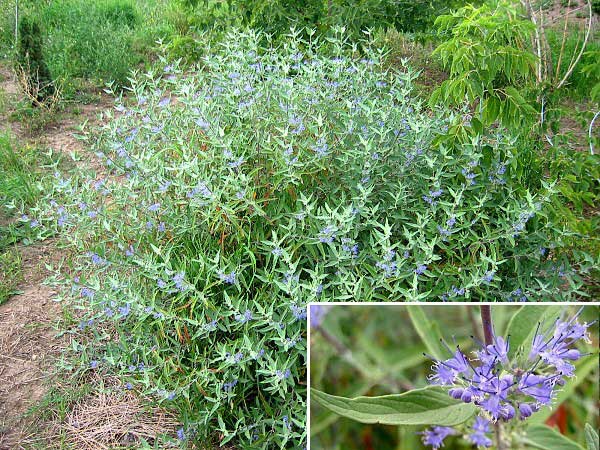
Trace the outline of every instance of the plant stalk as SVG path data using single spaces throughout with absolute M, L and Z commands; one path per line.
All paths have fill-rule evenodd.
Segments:
M 416 387 L 411 383 L 396 379 L 386 374 L 377 374 L 373 368 L 365 367 L 355 359 L 353 352 L 347 346 L 326 330 L 319 326 L 315 328 L 329 344 L 333 346 L 340 357 L 345 360 L 360 372 L 367 379 L 375 380 L 375 381 L 387 384 L 392 388 L 397 390 L 400 389 L 407 391 L 414 389 Z
M 15 45 L 14 50 L 15 52 L 18 47 L 18 32 L 19 12 L 19 0 L 15 0 L 15 33 L 14 31 L 15 37 Z
M 493 345 L 494 341 L 493 328 L 491 314 L 491 305 L 480 305 L 480 312 L 481 316 L 483 333 L 486 346 L 487 345 Z M 502 436 L 502 427 L 500 422 L 496 421 L 494 425 L 494 429 L 496 442 L 496 446 L 497 450 L 508 450 L 503 441 Z
M 491 305 L 480 305 L 480 312 L 482 321 L 482 325 L 484 337 L 484 341 L 486 345 L 493 345 L 493 330 L 491 316 Z

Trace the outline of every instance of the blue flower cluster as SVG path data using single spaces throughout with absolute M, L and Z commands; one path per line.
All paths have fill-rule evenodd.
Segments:
M 525 420 L 544 406 L 550 406 L 558 388 L 565 384 L 566 378 L 575 376 L 575 368 L 573 362 L 585 356 L 574 346 L 579 340 L 590 342 L 586 331 L 593 323 L 580 323 L 576 320 L 582 310 L 573 317 L 566 320 L 557 319 L 545 332 L 540 332 L 541 324 L 538 324 L 529 352 L 521 358 L 527 369 L 519 367 L 509 359 L 510 342 L 509 337 L 493 336 L 493 342 L 487 345 L 479 342 L 480 348 L 474 352 L 475 357 L 471 359 L 457 346 L 456 350 L 448 349 L 453 357 L 443 360 L 434 360 L 433 373 L 429 378 L 432 384 L 449 387 L 448 394 L 455 399 L 476 405 L 480 410 L 471 431 L 466 437 L 473 444 L 483 447 L 489 447 L 493 444 L 489 436 L 490 424 L 498 421 L 509 422 L 515 419 Z M 437 449 L 441 447 L 445 438 L 457 432 L 451 428 L 436 426 L 422 433 L 423 443 Z

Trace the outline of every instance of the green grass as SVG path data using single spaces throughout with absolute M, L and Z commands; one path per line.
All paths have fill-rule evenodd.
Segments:
M 22 277 L 21 257 L 17 249 L 13 248 L 8 248 L 4 250 L 0 250 L 0 305 L 6 302 L 12 295 L 16 293 L 17 286 Z
M 35 188 L 32 172 L 26 169 L 23 163 L 13 149 L 12 141 L 6 136 L 0 135 L 0 203 L 9 207 L 18 204 L 31 203 L 39 193 Z M 20 254 L 13 244 L 18 240 L 15 226 L 11 224 L 7 226 L 0 226 L 0 304 L 6 302 L 10 296 L 14 294 L 18 283 L 22 277 Z M 0 213 L 0 220 L 9 215 L 11 211 L 5 206 Z
M 10 209 L 14 209 L 20 206 L 31 206 L 39 196 L 41 188 L 36 182 L 35 167 L 37 155 L 29 148 L 16 149 L 10 137 L 6 135 L 0 135 L 0 201 Z
M 592 69 L 592 66 L 599 64 L 597 58 L 600 53 L 600 32 L 593 31 L 585 48 L 585 52 L 567 82 L 568 96 L 572 101 L 582 101 L 589 100 L 594 87 L 600 82 L 600 78 L 597 69 Z M 564 76 L 571 60 L 572 56 L 580 51 L 582 39 L 582 32 L 574 30 L 569 31 L 565 42 L 563 60 L 559 69 L 560 79 Z M 562 30 L 554 29 L 549 29 L 546 33 L 552 52 L 553 61 L 557 62 L 559 57 L 563 36 Z
M 40 24 L 44 38 L 43 53 L 53 78 L 60 87 L 64 96 L 68 98 L 76 97 L 82 91 L 94 87 L 103 87 L 106 83 L 113 82 L 120 86 L 126 85 L 131 71 L 143 67 L 151 61 L 156 53 L 158 40 L 166 40 L 176 33 L 176 23 L 183 21 L 181 11 L 173 0 L 96 0 L 92 2 L 84 0 L 59 0 L 51 2 L 35 2 L 31 0 L 23 0 L 21 4 L 21 17 L 26 16 Z M 0 0 L 3 11 L 0 15 L 0 57 L 11 57 L 14 41 L 14 6 L 6 0 Z
M 44 190 L 44 178 L 49 168 L 53 168 L 57 161 L 47 154 L 41 153 L 38 149 L 28 146 L 18 146 L 12 138 L 6 134 L 0 134 L 0 206 L 0 261 L 0 304 L 5 302 L 9 297 L 15 293 L 17 286 L 22 277 L 21 259 L 20 254 L 16 246 L 20 243 L 28 243 L 37 238 L 39 231 L 22 221 L 15 221 L 15 216 L 34 206 Z

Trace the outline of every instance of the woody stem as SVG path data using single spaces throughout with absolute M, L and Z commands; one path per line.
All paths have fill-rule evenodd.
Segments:
M 491 305 L 480 305 L 480 311 L 483 331 L 485 343 L 487 345 L 494 345 L 493 330 L 491 314 Z M 502 438 L 502 428 L 500 422 L 496 422 L 494 425 L 495 437 L 496 440 L 497 450 L 507 450 Z

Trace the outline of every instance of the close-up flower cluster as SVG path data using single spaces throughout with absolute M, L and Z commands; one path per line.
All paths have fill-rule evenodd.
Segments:
M 432 384 L 448 387 L 448 393 L 452 398 L 476 405 L 479 411 L 471 430 L 466 436 L 467 440 L 478 446 L 489 447 L 493 444 L 488 434 L 492 431 L 490 426 L 497 422 L 510 422 L 514 420 L 525 421 L 543 407 L 550 407 L 557 392 L 565 383 L 567 378 L 575 376 L 574 362 L 584 356 L 576 347 L 578 341 L 590 342 L 587 330 L 593 323 L 578 323 L 578 313 L 571 318 L 563 320 L 557 318 L 552 325 L 543 330 L 543 325 L 538 322 L 535 334 L 529 348 L 512 361 L 509 357 L 510 347 L 510 337 L 491 336 L 491 342 L 487 344 L 478 341 L 479 347 L 470 359 L 457 345 L 456 350 L 446 349 L 454 355 L 446 360 L 435 360 L 429 380 Z M 423 442 L 436 449 L 442 447 L 445 437 L 459 433 L 453 428 L 435 426 L 422 433 Z

